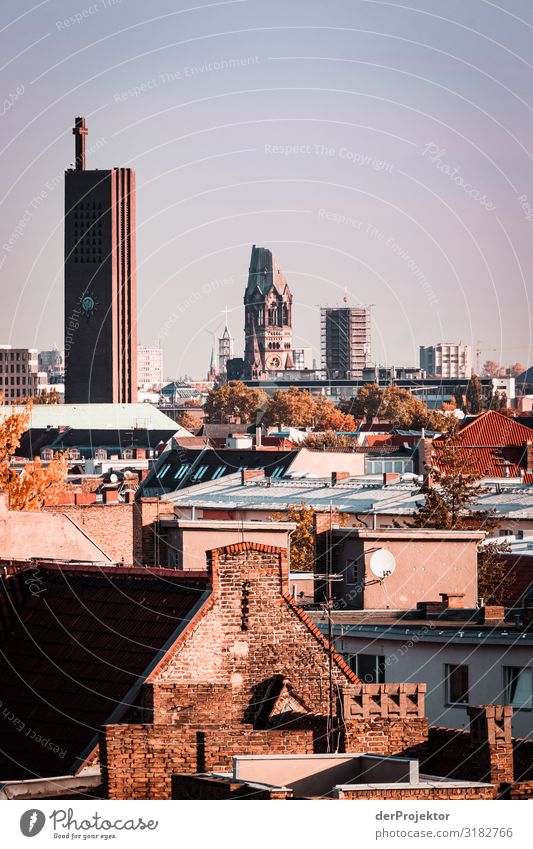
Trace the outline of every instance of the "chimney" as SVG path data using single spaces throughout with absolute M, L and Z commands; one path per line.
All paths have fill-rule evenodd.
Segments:
M 526 443 L 526 471 L 529 473 L 533 472 L 533 441 L 529 440 Z
M 265 474 L 264 469 L 257 469 L 253 470 L 241 470 L 241 485 L 244 485 L 248 481 L 254 479 L 265 479 Z
M 440 593 L 441 598 L 443 607 L 447 609 L 460 609 L 464 608 L 464 593 Z
M 393 472 L 383 472 L 383 486 L 386 487 L 390 483 L 399 481 L 401 477 L 399 473 Z
M 432 486 L 432 482 L 431 475 L 429 470 L 432 465 L 432 440 L 425 437 L 425 429 L 422 429 L 422 434 L 418 443 L 417 454 L 417 474 L 424 477 L 424 485 L 429 488 Z
M 118 503 L 118 489 L 105 489 L 103 492 L 103 500 L 104 504 L 114 503 Z
M 346 480 L 350 478 L 350 473 L 347 471 L 333 471 L 331 474 L 331 485 L 334 486 L 341 481 Z
M 495 605 L 484 605 L 480 610 L 480 622 L 483 624 L 495 626 L 504 624 L 505 616 L 505 609 L 503 606 Z

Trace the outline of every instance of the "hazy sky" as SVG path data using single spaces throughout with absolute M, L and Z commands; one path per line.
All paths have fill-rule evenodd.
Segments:
M 530 282 L 533 272 L 533 4 L 528 0 L 389 0 L 234 0 L 201 4 L 192 0 L 45 0 L 39 3 L 2 0 L 0 31 L 2 102 L 0 110 L 0 270 L 2 289 L 0 343 L 47 348 L 62 344 L 63 170 L 73 162 L 73 118 L 88 116 L 88 167 L 131 166 L 137 171 L 139 342 L 164 347 L 166 375 L 206 374 L 213 336 L 222 329 L 226 305 L 238 355 L 243 345 L 243 295 L 252 243 L 272 248 L 293 290 L 295 344 L 319 349 L 319 304 L 340 302 L 346 286 L 352 303 L 373 303 L 373 360 L 386 363 L 418 364 L 418 345 L 445 341 L 482 342 L 482 358 L 531 364 Z

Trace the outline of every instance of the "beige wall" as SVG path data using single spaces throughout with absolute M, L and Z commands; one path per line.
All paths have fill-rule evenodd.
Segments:
M 338 567 L 344 572 L 345 580 L 335 586 L 336 597 L 352 598 L 349 606 L 358 609 L 400 610 L 416 608 L 417 602 L 434 600 L 439 601 L 441 593 L 464 593 L 462 604 L 466 607 L 475 607 L 477 600 L 477 538 L 456 539 L 442 535 L 441 539 L 422 538 L 423 532 L 412 530 L 405 532 L 382 532 L 373 539 L 364 539 L 351 536 L 338 544 Z M 393 573 L 379 582 L 369 567 L 372 553 L 379 548 L 383 548 L 391 552 L 396 560 L 396 567 Z M 355 584 L 349 582 L 350 571 L 349 564 L 356 561 L 359 569 Z M 364 574 L 365 585 L 362 592 L 357 592 L 357 586 Z
M 365 457 L 364 453 L 317 451 L 301 448 L 290 467 L 290 472 L 308 472 L 311 476 L 324 477 L 329 477 L 332 472 L 349 472 L 351 476 L 364 475 L 365 467 Z
M 212 523 L 206 522 L 207 527 L 185 528 L 170 528 L 166 536 L 169 561 L 167 565 L 184 569 L 202 571 L 206 569 L 206 552 L 215 548 L 242 542 L 252 542 L 279 547 L 284 549 L 288 548 L 288 534 L 292 526 L 281 527 L 276 523 L 272 523 L 272 528 L 251 528 L 245 525 L 243 529 L 235 527 L 236 523 L 230 522 L 226 528 L 223 522 Z

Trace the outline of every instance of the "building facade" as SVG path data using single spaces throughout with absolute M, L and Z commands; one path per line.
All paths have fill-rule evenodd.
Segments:
M 153 389 L 160 389 L 164 382 L 163 373 L 163 353 L 162 349 L 155 347 L 147 347 L 138 345 L 137 352 L 138 388 L 144 390 Z
M 340 307 L 321 307 L 321 342 L 322 366 L 329 377 L 345 379 L 362 379 L 363 371 L 369 364 L 371 343 L 371 321 L 370 308 L 366 306 L 351 307 L 346 304 Z
M 436 376 L 446 378 L 463 378 L 470 379 L 472 372 L 472 355 L 471 346 L 453 343 L 440 343 L 434 346 L 420 346 L 420 367 L 430 376 Z
M 286 280 L 269 249 L 254 246 L 251 255 L 248 283 L 244 298 L 245 310 L 245 376 L 251 379 L 263 378 L 294 367 L 292 349 L 292 295 Z
M 46 373 L 49 383 L 61 383 L 64 379 L 64 353 L 55 347 L 53 350 L 39 351 L 38 356 L 38 361 L 39 371 Z
M 3 397 L 3 404 L 18 403 L 27 398 L 31 398 L 37 395 L 42 385 L 46 384 L 46 375 L 39 372 L 38 355 L 37 349 L 23 348 L 13 348 L 9 345 L 0 345 L 0 392 Z
M 128 168 L 114 168 L 107 170 L 86 170 L 85 139 L 87 132 L 84 117 L 76 118 L 73 132 L 76 139 L 75 167 L 65 172 L 65 403 L 131 403 L 137 400 L 137 325 L 136 300 L 135 185 L 135 172 Z

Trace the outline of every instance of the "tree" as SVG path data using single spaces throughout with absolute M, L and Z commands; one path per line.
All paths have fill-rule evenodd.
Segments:
M 39 458 L 26 464 L 20 473 L 12 468 L 11 461 L 19 445 L 22 436 L 28 428 L 31 410 L 31 405 L 27 405 L 22 411 L 14 411 L 0 421 L 0 489 L 8 493 L 10 510 L 41 510 L 47 497 L 53 497 L 66 477 L 68 466 L 66 457 L 59 454 L 45 466 Z
M 491 378 L 500 377 L 504 376 L 505 371 L 502 365 L 496 361 L 492 360 L 488 360 L 484 363 L 482 371 L 483 376 Z
M 353 437 L 346 434 L 339 434 L 333 430 L 328 430 L 318 433 L 309 433 L 299 445 L 314 450 L 354 448 L 357 446 L 357 440 Z
M 314 521 L 315 509 L 303 501 L 299 504 L 288 504 L 285 516 L 278 512 L 273 516 L 274 521 L 287 521 L 296 523 L 296 527 L 290 538 L 290 569 L 296 571 L 313 571 L 315 562 L 315 542 Z M 348 519 L 347 515 L 333 510 L 333 522 L 344 528 Z
M 509 373 L 511 377 L 517 377 L 526 371 L 526 367 L 522 363 L 516 362 L 509 367 Z
M 356 422 L 352 415 L 345 413 L 330 400 L 321 395 L 315 402 L 314 422 L 314 426 L 317 431 L 346 431 L 353 432 L 356 428 Z
M 343 411 L 348 412 L 357 418 L 364 418 L 367 423 L 371 423 L 381 412 L 384 391 L 375 383 L 371 383 L 363 386 L 358 391 L 357 396 L 353 399 L 349 410 L 342 406 Z
M 467 408 L 470 413 L 474 413 L 476 414 L 482 411 L 483 405 L 483 388 L 479 377 L 473 372 L 471 378 L 466 390 L 466 394 Z
M 471 524 L 473 519 L 477 525 L 487 520 L 487 514 L 479 511 L 473 513 L 469 508 L 485 490 L 479 484 L 482 476 L 472 463 L 469 449 L 463 447 L 459 438 L 454 434 L 437 447 L 437 453 L 432 466 L 426 469 L 432 479 L 432 487 L 427 494 L 425 503 L 419 507 L 414 520 L 414 527 L 456 529 Z
M 279 427 L 283 425 L 288 426 L 301 427 L 310 426 L 314 424 L 316 406 L 313 398 L 309 391 L 291 387 L 288 391 L 278 390 L 268 401 L 263 419 L 263 423 L 268 426 L 274 425 Z
M 508 598 L 515 581 L 515 575 L 510 571 L 507 563 L 501 554 L 510 553 L 511 549 L 508 543 L 487 542 L 479 546 L 478 553 L 478 596 L 484 599 L 484 604 L 503 604 Z
M 59 404 L 61 401 L 61 397 L 59 393 L 55 387 L 48 389 L 45 386 L 32 400 L 33 404 Z
M 244 424 L 254 421 L 258 412 L 266 403 L 266 394 L 262 391 L 250 388 L 240 381 L 231 381 L 223 385 L 212 389 L 208 394 L 205 406 L 206 415 L 211 423 L 220 422 L 218 423 L 233 421 Z
M 199 420 L 185 410 L 182 410 L 176 418 L 176 422 L 183 428 L 189 431 L 193 432 L 198 429 L 199 424 Z

